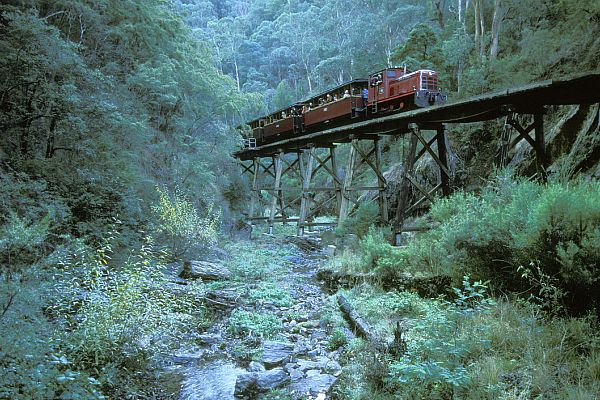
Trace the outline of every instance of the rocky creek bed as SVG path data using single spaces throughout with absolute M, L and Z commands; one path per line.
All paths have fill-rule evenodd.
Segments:
M 289 250 L 283 255 L 275 255 L 272 262 L 286 266 L 277 278 L 268 277 L 269 282 L 285 292 L 287 301 L 271 301 L 251 293 L 250 287 L 260 287 L 260 281 L 246 282 L 240 280 L 230 283 L 224 280 L 219 290 L 209 291 L 206 296 L 207 305 L 216 308 L 217 322 L 209 328 L 182 340 L 180 348 L 167 357 L 168 370 L 182 377 L 180 399 L 195 400 L 261 399 L 276 390 L 288 398 L 326 399 L 342 370 L 339 361 L 341 349 L 332 350 L 328 341 L 330 332 L 320 317 L 328 297 L 322 290 L 321 285 L 316 278 L 318 267 L 327 258 L 317 239 L 271 238 L 254 240 L 253 245 L 266 250 L 273 250 L 280 246 L 287 246 Z M 273 323 L 278 324 L 277 333 L 264 338 L 251 331 L 237 332 L 231 329 L 231 317 L 235 313 L 253 315 L 267 315 Z M 173 282 L 183 291 L 189 279 L 196 279 L 193 265 L 187 264 L 182 274 L 186 279 L 174 277 Z M 229 279 L 228 271 L 218 271 L 219 265 L 208 265 L 207 270 L 217 279 Z M 353 337 L 352 332 L 348 331 L 346 336 Z

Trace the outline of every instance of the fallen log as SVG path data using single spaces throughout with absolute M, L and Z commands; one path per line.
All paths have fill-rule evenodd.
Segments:
M 381 340 L 376 335 L 374 330 L 367 321 L 363 319 L 344 296 L 338 293 L 337 300 L 340 308 L 346 318 L 357 335 L 361 336 L 369 342 L 378 346 L 382 344 Z
M 362 337 L 374 347 L 378 352 L 390 353 L 395 356 L 400 356 L 406 351 L 407 345 L 405 336 L 406 332 L 406 328 L 403 323 L 404 321 L 397 321 L 394 331 L 394 340 L 390 343 L 379 337 L 375 331 L 366 320 L 362 318 L 343 295 L 337 294 L 337 300 L 340 308 L 346 319 L 350 324 L 356 334 Z

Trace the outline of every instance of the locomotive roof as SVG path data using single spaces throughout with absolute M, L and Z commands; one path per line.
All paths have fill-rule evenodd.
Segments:
M 369 76 L 378 75 L 376 74 L 382 73 L 388 70 L 400 70 L 404 71 L 404 67 L 389 67 L 377 71 L 370 74 Z M 428 72 L 437 72 L 434 70 L 425 68 L 421 68 L 414 71 L 409 71 L 411 70 L 406 69 L 406 74 L 405 72 L 404 76 L 416 73 L 421 71 Z

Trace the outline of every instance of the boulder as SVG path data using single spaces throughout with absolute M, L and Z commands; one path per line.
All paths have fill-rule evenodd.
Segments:
M 185 279 L 219 280 L 229 279 L 232 273 L 223 265 L 219 263 L 200 261 L 187 261 L 183 263 L 183 269 L 179 276 Z
M 257 375 L 256 383 L 259 390 L 264 391 L 273 389 L 278 388 L 286 384 L 290 379 L 286 372 L 281 368 L 277 368 L 272 370 L 262 372 Z
M 326 374 L 314 374 L 312 375 L 293 383 L 290 388 L 294 392 L 298 394 L 314 396 L 318 396 L 320 394 L 324 394 L 329 393 L 332 387 L 338 379 L 335 376 Z
M 294 351 L 294 346 L 292 343 L 288 343 L 272 341 L 264 341 L 263 363 L 267 369 L 274 368 L 288 361 L 291 357 Z
M 248 370 L 251 372 L 263 372 L 266 370 L 263 364 L 255 361 L 251 361 L 249 365 Z
M 236 380 L 234 392 L 234 397 L 239 397 L 252 396 L 256 394 L 257 390 L 257 374 L 251 372 L 249 373 L 245 373 L 238 375 Z

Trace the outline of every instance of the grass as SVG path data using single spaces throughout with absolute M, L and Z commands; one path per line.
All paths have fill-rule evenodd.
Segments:
M 259 280 L 264 281 L 273 280 L 284 275 L 287 271 L 287 263 L 283 257 L 293 255 L 294 253 L 293 246 L 284 244 L 278 245 L 273 243 L 270 247 L 263 246 L 251 241 L 242 241 L 225 245 L 225 251 L 231 255 L 231 259 L 224 263 L 232 273 L 232 280 L 237 283 L 251 282 Z
M 366 285 L 343 292 L 358 312 L 372 324 L 381 334 L 390 336 L 393 321 L 401 317 L 408 318 L 410 328 L 407 336 L 408 350 L 401 358 L 385 354 L 376 357 L 369 345 L 361 341 L 346 343 L 344 357 L 345 364 L 337 392 L 341 399 L 407 399 L 430 398 L 483 399 L 526 399 L 533 398 L 564 399 L 597 399 L 600 392 L 600 335 L 596 318 L 548 317 L 537 306 L 521 301 L 501 299 L 480 308 L 459 307 L 459 303 L 419 298 L 415 293 L 385 293 L 381 289 Z M 335 326 L 344 326 L 344 322 L 330 317 Z
M 276 336 L 281 330 L 281 321 L 275 316 L 271 314 L 258 312 L 246 311 L 237 309 L 234 310 L 229 319 L 228 330 L 232 333 L 238 336 L 244 336 L 248 337 L 253 336 L 263 338 L 271 338 Z

